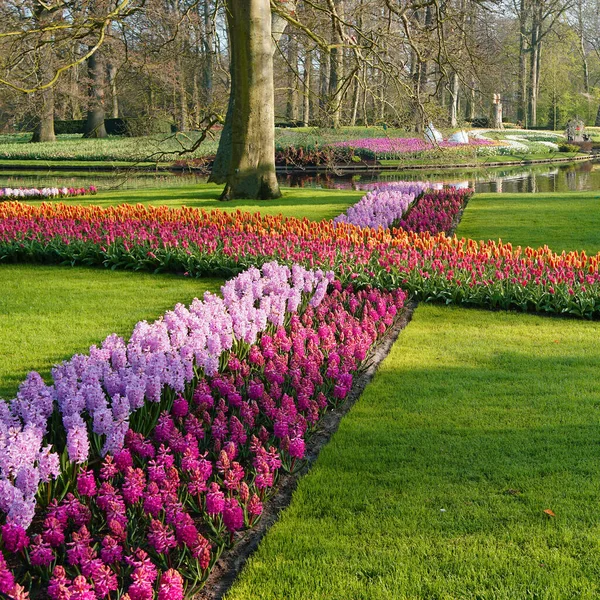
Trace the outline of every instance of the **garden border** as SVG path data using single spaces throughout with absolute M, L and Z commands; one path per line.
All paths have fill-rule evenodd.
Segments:
M 399 172 L 417 170 L 449 170 L 494 167 L 519 166 L 534 164 L 545 164 L 589 161 L 596 159 L 596 155 L 590 154 L 573 157 L 552 157 L 554 158 L 503 162 L 483 162 L 452 164 L 401 165 L 370 165 L 366 167 L 362 165 L 338 165 L 322 167 L 316 166 L 309 166 L 301 168 L 289 168 L 285 166 L 276 166 L 277 174 L 325 173 L 333 171 L 348 174 L 352 173 L 356 174 L 374 172 Z M 59 172 L 63 171 L 84 173 L 97 171 L 104 172 L 134 171 L 144 173 L 150 172 L 195 173 L 201 173 L 202 169 L 191 167 L 171 167 L 169 163 L 150 164 L 136 163 L 125 164 L 121 161 L 114 161 L 122 164 L 113 165 L 108 161 L 73 161 L 87 164 L 68 165 L 69 160 L 61 161 L 53 161 L 33 160 L 24 162 L 16 160 L 12 163 L 5 159 L 0 161 L 0 171 Z

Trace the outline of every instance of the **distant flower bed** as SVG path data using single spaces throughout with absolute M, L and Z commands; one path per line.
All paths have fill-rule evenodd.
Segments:
M 492 140 L 470 138 L 469 144 L 458 144 L 453 142 L 443 141 L 437 144 L 433 144 L 420 138 L 371 138 L 369 139 L 359 139 L 336 142 L 332 146 L 351 148 L 358 154 L 379 159 L 392 159 L 402 157 L 416 158 L 439 149 L 450 149 L 457 152 L 463 152 L 468 151 L 472 153 L 481 147 L 493 147 L 498 144 Z
M 223 548 L 235 541 L 236 533 L 255 524 L 282 471 L 291 472 L 305 457 L 306 443 L 325 410 L 345 400 L 354 378 L 376 341 L 390 328 L 406 299 L 404 291 L 385 292 L 367 288 L 360 291 L 333 281 L 332 274 L 269 263 L 260 270 L 252 268 L 224 284 L 222 298 L 208 293 L 188 307 L 178 305 L 153 324 L 138 323 L 128 344 L 113 334 L 99 348 L 92 346 L 89 355 L 77 355 L 53 370 L 53 385 L 47 386 L 35 372 L 28 376 L 14 401 L 0 404 L 0 509 L 7 517 L 1 529 L 0 592 L 13 598 L 25 598 L 27 590 L 56 600 L 128 597 L 132 600 L 180 600 L 201 585 Z
M 94 185 L 89 187 L 72 188 L 63 187 L 59 188 L 55 187 L 51 188 L 0 188 L 0 201 L 5 200 L 36 199 L 66 198 L 87 195 L 93 195 L 97 193 L 97 189 Z

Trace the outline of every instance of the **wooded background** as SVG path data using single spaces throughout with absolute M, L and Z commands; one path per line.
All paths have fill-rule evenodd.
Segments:
M 485 124 L 491 113 L 493 93 L 502 95 L 505 120 L 531 127 L 563 128 L 568 118 L 577 115 L 589 124 L 600 123 L 600 0 L 453 0 L 445 1 L 380 0 L 275 0 L 271 2 L 274 48 L 275 119 L 278 123 L 325 126 L 386 124 L 419 130 L 431 119 L 438 125 Z M 181 131 L 200 128 L 208 115 L 225 115 L 231 80 L 228 36 L 240 35 L 226 21 L 226 3 L 213 0 L 124 0 L 116 3 L 105 0 L 50 1 L 28 0 L 0 1 L 0 131 L 36 130 L 35 140 L 51 139 L 53 133 L 48 121 L 84 121 L 87 136 L 105 136 L 104 118 L 129 117 L 133 133 L 161 132 L 172 125 Z

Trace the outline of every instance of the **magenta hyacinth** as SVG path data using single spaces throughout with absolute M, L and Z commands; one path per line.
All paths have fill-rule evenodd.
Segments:
M 169 569 L 161 575 L 158 590 L 158 600 L 183 600 L 184 594 L 184 590 L 183 579 L 180 573 L 174 569 Z

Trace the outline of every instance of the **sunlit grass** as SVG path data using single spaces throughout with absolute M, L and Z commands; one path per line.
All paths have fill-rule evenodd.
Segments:
M 600 593 L 600 527 L 597 513 L 600 494 L 599 428 L 600 369 L 600 324 L 448 307 L 420 306 L 374 379 L 321 454 L 313 470 L 300 483 L 291 504 L 251 558 L 226 600 L 393 599 L 518 599 L 597 598 Z
M 114 332 L 127 338 L 136 322 L 143 319 L 153 320 L 179 302 L 188 303 L 195 297 L 201 297 L 206 290 L 217 292 L 223 281 L 216 279 L 190 279 L 172 276 L 78 268 L 23 265 L 0 265 L 0 386 L 0 398 L 13 397 L 19 384 L 30 370 L 37 370 L 46 378 L 54 364 L 78 352 L 85 352 L 91 344 L 99 343 L 108 335 Z
M 596 253 L 600 251 L 600 191 L 575 193 L 509 194 L 477 194 L 470 200 L 456 234 L 478 240 L 499 239 L 516 245 L 538 247 L 546 244 L 555 251 L 584 250 L 589 253 Z

